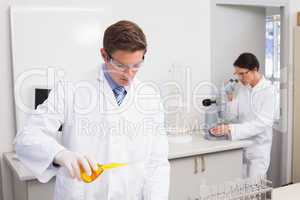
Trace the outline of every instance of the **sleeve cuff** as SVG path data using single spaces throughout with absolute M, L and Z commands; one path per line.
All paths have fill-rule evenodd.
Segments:
M 52 177 L 54 177 L 59 169 L 59 165 L 53 163 L 54 159 L 54 158 L 57 154 L 58 153 L 65 149 L 64 147 L 58 144 L 58 145 L 55 150 L 56 151 L 53 151 L 50 162 L 48 165 L 48 167 L 42 171 L 43 172 L 39 174 L 35 174 L 35 175 L 40 182 L 45 183 L 49 181 Z

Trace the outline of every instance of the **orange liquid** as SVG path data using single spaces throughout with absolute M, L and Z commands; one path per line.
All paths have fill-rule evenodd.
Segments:
M 104 165 L 96 164 L 98 165 L 98 169 L 96 170 L 92 170 L 92 172 L 91 176 L 88 176 L 85 171 L 83 167 L 81 165 L 80 167 L 81 179 L 86 183 L 90 183 L 92 182 L 106 170 L 107 170 L 119 167 L 125 166 L 128 164 L 120 163 L 112 163 Z
M 80 167 L 81 175 L 81 179 L 86 183 L 90 183 L 96 179 L 96 178 L 102 174 L 104 170 L 102 169 L 101 165 L 98 164 L 98 168 L 96 171 L 92 170 L 92 172 L 91 176 L 88 176 L 86 172 L 85 171 L 81 165 Z

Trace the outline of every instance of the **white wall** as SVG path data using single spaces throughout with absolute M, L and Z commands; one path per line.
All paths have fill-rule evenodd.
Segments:
M 212 70 L 213 82 L 219 86 L 227 80 L 233 77 L 233 63 L 240 54 L 244 52 L 250 52 L 255 54 L 260 62 L 261 70 L 264 71 L 265 53 L 265 8 L 261 7 L 242 6 L 222 5 L 212 5 L 212 22 L 215 24 L 212 24 Z
M 134 0 L 129 2 L 127 1 L 107 0 L 101 2 L 101 7 L 107 12 L 105 22 L 109 24 L 121 19 L 126 19 L 133 20 L 143 28 L 148 38 L 149 48 L 147 55 L 147 59 L 146 68 L 141 72 L 140 77 L 147 80 L 150 77 L 154 81 L 160 84 L 171 75 L 167 72 L 173 64 L 177 64 L 190 67 L 191 75 L 191 87 L 202 81 L 210 81 L 210 16 L 210 4 L 209 0 L 201 1 L 192 1 L 187 4 L 185 1 L 174 1 L 170 0 L 162 1 L 157 0 L 151 1 L 144 1 Z M 10 0 L 0 0 L 1 4 L 0 11 L 0 22 L 1 30 L 0 41 L 1 45 L 0 74 L 0 89 L 1 93 L 0 104 L 1 111 L 0 118 L 1 126 L 0 155 L 4 152 L 12 150 L 12 140 L 15 134 L 15 124 L 13 104 L 12 65 L 11 61 L 10 48 L 8 6 Z M 62 2 L 58 0 L 15 0 L 27 5 L 33 4 L 55 4 L 58 2 L 64 6 L 92 3 L 99 6 L 99 1 L 91 0 L 83 2 L 76 0 L 65 0 Z M 12 188 L 9 170 L 2 167 L 2 184 L 4 200 L 12 200 Z
M 289 1 L 290 9 L 290 49 L 292 53 L 293 47 L 293 29 L 296 25 L 297 27 L 297 12 L 300 12 L 300 1 L 298 0 L 291 0 Z M 290 63 L 293 63 L 293 56 L 294 55 L 290 54 Z
M 267 7 L 266 10 L 266 16 L 278 15 L 282 14 L 280 12 L 280 8 L 278 7 Z
M 293 35 L 293 29 L 296 25 L 297 27 L 297 12 L 300 12 L 300 1 L 298 0 L 290 0 L 289 2 L 290 10 L 290 14 L 289 18 L 290 22 L 289 26 L 290 28 L 290 33 L 289 37 L 290 41 L 290 61 L 289 59 L 290 64 L 293 64 L 293 51 L 294 45 L 293 47 L 294 42 Z
M 135 7 L 128 6 L 127 2 L 123 5 L 118 4 L 112 0 L 109 5 L 102 2 L 95 3 L 91 6 L 86 5 L 87 9 L 79 9 L 83 6 L 71 5 L 77 9 L 65 8 L 61 10 L 56 7 L 70 7 L 65 3 L 46 5 L 41 5 L 39 9 L 30 9 L 26 6 L 19 6 L 19 1 L 13 11 L 13 44 L 14 78 L 20 77 L 21 73 L 30 69 L 43 69 L 49 66 L 60 67 L 64 69 L 66 78 L 83 78 L 86 71 L 91 71 L 98 66 L 98 62 L 102 62 L 99 53 L 99 49 L 102 45 L 102 33 L 107 26 L 120 19 L 128 19 L 137 22 L 145 32 L 148 40 L 149 46 L 146 56 L 145 65 L 139 73 L 141 79 L 151 81 L 162 87 L 170 78 L 169 70 L 174 65 L 181 65 L 185 68 L 189 67 L 190 74 L 188 91 L 181 92 L 186 96 L 191 97 L 191 89 L 203 81 L 210 81 L 210 37 L 209 2 L 184 4 L 179 2 L 160 2 L 159 6 L 154 2 L 141 4 L 137 2 Z M 33 98 L 32 89 L 37 85 L 45 85 L 48 81 L 36 76 L 22 83 L 22 91 L 19 92 L 25 105 L 32 105 Z M 17 113 L 17 125 L 22 124 L 24 109 L 18 106 Z M 58 51 L 56 44 L 61 44 Z M 90 37 L 85 37 L 88 31 Z M 50 37 L 46 35 L 53 32 Z M 188 99 L 183 103 L 192 101 Z M 188 83 L 179 82 L 183 85 Z M 76 23 L 69 23 L 76 20 Z M 195 117 L 200 118 L 200 114 Z
M 10 56 L 10 42 L 9 27 L 8 8 L 9 0 L 0 0 L 0 44 L 1 42 L 0 49 L 0 89 L 1 93 L 0 104 L 0 131 L 1 129 L 0 138 L 0 152 L 1 174 L 1 186 L 0 193 L 3 188 L 3 195 L 0 194 L 0 199 L 7 200 L 12 200 L 12 191 L 11 178 L 10 173 L 7 167 L 3 162 L 2 156 L 2 152 L 7 152 L 12 150 L 12 139 L 15 131 L 14 126 L 14 118 L 12 86 L 12 72 Z
M 289 41 L 290 39 L 290 51 L 289 62 L 291 66 L 294 62 L 294 59 L 294 39 L 293 30 L 296 25 L 297 27 L 297 12 L 300 11 L 300 1 L 298 0 L 291 0 L 289 1 L 290 9 L 290 16 L 289 20 L 290 22 L 289 26 L 290 30 Z M 290 91 L 289 101 L 288 101 L 290 105 L 289 106 L 289 111 L 290 109 L 289 115 L 289 119 L 291 119 L 293 114 L 292 109 L 293 111 L 292 103 L 293 103 L 292 99 L 293 95 L 292 91 Z M 289 122 L 289 126 L 291 130 L 292 128 L 292 120 L 290 120 Z M 292 71 L 289 73 L 291 78 L 292 76 L 293 78 L 293 73 Z M 290 79 L 289 84 L 292 85 L 292 80 L 291 81 Z M 290 144 L 292 144 L 292 142 L 291 140 Z M 300 145 L 299 142 L 298 144 Z M 291 139 L 292 141 L 292 137 Z

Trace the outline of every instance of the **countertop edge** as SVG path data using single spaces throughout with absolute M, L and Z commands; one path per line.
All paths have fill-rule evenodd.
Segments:
M 240 149 L 250 146 L 252 142 L 246 140 L 244 141 L 229 141 L 224 144 L 216 145 L 214 145 L 218 143 L 213 144 L 213 141 L 207 141 L 212 143 L 212 147 L 201 147 L 201 140 L 199 143 L 199 147 L 197 146 L 198 142 L 190 143 L 190 146 L 189 145 L 188 143 L 185 143 L 181 146 L 185 146 L 184 148 L 188 147 L 191 147 L 187 150 L 183 150 L 179 148 L 182 144 L 169 144 L 169 146 L 176 146 L 177 150 L 173 153 L 169 153 L 168 160 L 172 160 L 181 158 L 190 157 L 195 155 L 199 155 L 215 153 L 233 150 Z M 2 155 L 9 166 L 18 177 L 20 181 L 24 181 L 37 180 L 30 170 L 20 163 L 20 161 L 14 158 L 15 152 L 6 152 Z M 22 168 L 21 170 L 19 169 Z

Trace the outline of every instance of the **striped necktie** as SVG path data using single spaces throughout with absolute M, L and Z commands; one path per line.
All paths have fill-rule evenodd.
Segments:
M 118 105 L 120 106 L 123 100 L 127 93 L 124 87 L 120 86 L 116 87 L 113 91 L 114 94 Z

